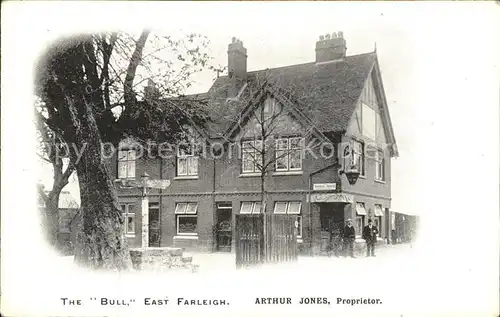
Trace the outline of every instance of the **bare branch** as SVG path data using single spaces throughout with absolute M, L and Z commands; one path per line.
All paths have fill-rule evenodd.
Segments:
M 141 60 L 142 54 L 147 38 L 150 34 L 150 30 L 145 29 L 147 30 L 143 30 L 138 40 L 137 40 L 135 49 L 130 60 L 129 66 L 128 66 L 124 84 L 124 98 L 126 104 L 131 104 L 136 101 L 136 98 L 133 89 L 133 84 L 137 68 Z

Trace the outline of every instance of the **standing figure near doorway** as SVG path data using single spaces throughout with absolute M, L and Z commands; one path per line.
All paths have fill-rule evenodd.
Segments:
M 354 250 L 353 250 L 355 238 L 355 230 L 351 219 L 347 219 L 347 224 L 344 228 L 343 236 L 344 240 L 344 256 L 348 255 L 353 258 L 355 257 L 354 254 Z
M 378 232 L 378 228 L 377 227 L 372 225 L 372 221 L 370 218 L 368 221 L 368 225 L 363 228 L 363 239 L 365 239 L 367 246 L 367 257 L 371 256 L 375 256 L 375 252 L 374 251 L 375 247 L 375 243 L 377 239 Z

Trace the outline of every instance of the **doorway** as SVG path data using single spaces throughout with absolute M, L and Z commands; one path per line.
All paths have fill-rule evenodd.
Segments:
M 159 203 L 155 202 L 151 202 L 149 205 L 149 223 L 148 227 L 149 233 L 148 243 L 149 247 L 160 247 L 160 238 L 161 234 L 160 219 L 160 212 Z
M 231 252 L 232 238 L 232 204 L 227 202 L 221 202 L 217 203 L 216 216 L 216 229 L 215 227 L 216 251 L 219 252 Z
M 332 251 L 333 245 L 333 241 L 336 236 L 341 236 L 343 231 L 344 223 L 344 208 L 345 204 L 341 203 L 321 203 L 320 206 L 321 240 L 321 244 L 320 253 L 327 253 Z

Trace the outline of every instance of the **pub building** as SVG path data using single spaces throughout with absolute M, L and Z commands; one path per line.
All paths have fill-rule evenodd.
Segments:
M 140 157 L 138 149 L 133 142 L 125 142 L 109 161 L 108 166 L 117 184 L 125 180 L 138 180 L 146 172 L 150 179 L 171 180 L 167 188 L 152 188 L 148 194 L 149 220 L 148 245 L 154 247 L 176 246 L 193 251 L 234 252 L 235 214 L 253 214 L 262 212 L 261 195 L 261 173 L 256 162 L 262 142 L 256 134 L 258 123 L 253 116 L 259 110 L 266 115 L 278 113 L 277 127 L 266 142 L 271 142 L 276 160 L 270 166 L 265 175 L 267 213 L 286 214 L 296 219 L 298 249 L 307 254 L 323 254 L 327 249 L 330 233 L 336 226 L 343 227 L 347 219 L 352 219 L 356 230 L 356 245 L 362 248 L 364 243 L 361 237 L 362 229 L 370 218 L 379 229 L 379 244 L 391 240 L 391 158 L 399 156 L 384 89 L 376 51 L 355 55 L 346 56 L 346 41 L 341 32 L 321 36 L 315 45 L 316 58 L 313 62 L 261 70 L 247 71 L 247 51 L 242 42 L 234 37 L 228 47 L 228 75 L 218 77 L 207 92 L 196 97 L 209 99 L 213 119 L 203 131 L 196 127 L 189 127 L 193 140 L 199 138 L 210 144 L 230 144 L 239 146 L 224 146 L 225 153 L 218 158 L 200 154 L 191 147 L 179 149 L 170 157 Z M 142 237 L 141 192 L 136 188 L 118 186 L 118 197 L 125 219 L 124 232 L 131 246 L 141 246 Z M 277 84 L 257 85 L 263 77 Z M 155 90 L 154 83 L 150 82 L 147 91 Z M 305 148 L 312 143 L 322 145 L 309 149 Z

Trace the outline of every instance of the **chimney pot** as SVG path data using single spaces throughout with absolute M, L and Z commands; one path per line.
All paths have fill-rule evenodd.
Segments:
M 343 32 L 341 31 L 338 32 L 338 37 L 341 38 L 343 38 Z
M 337 33 L 335 32 L 332 33 L 332 38 L 337 38 Z
M 325 37 L 326 40 L 330 40 L 330 34 L 326 34 Z
M 320 35 L 319 38 L 320 41 L 324 41 L 324 35 Z

